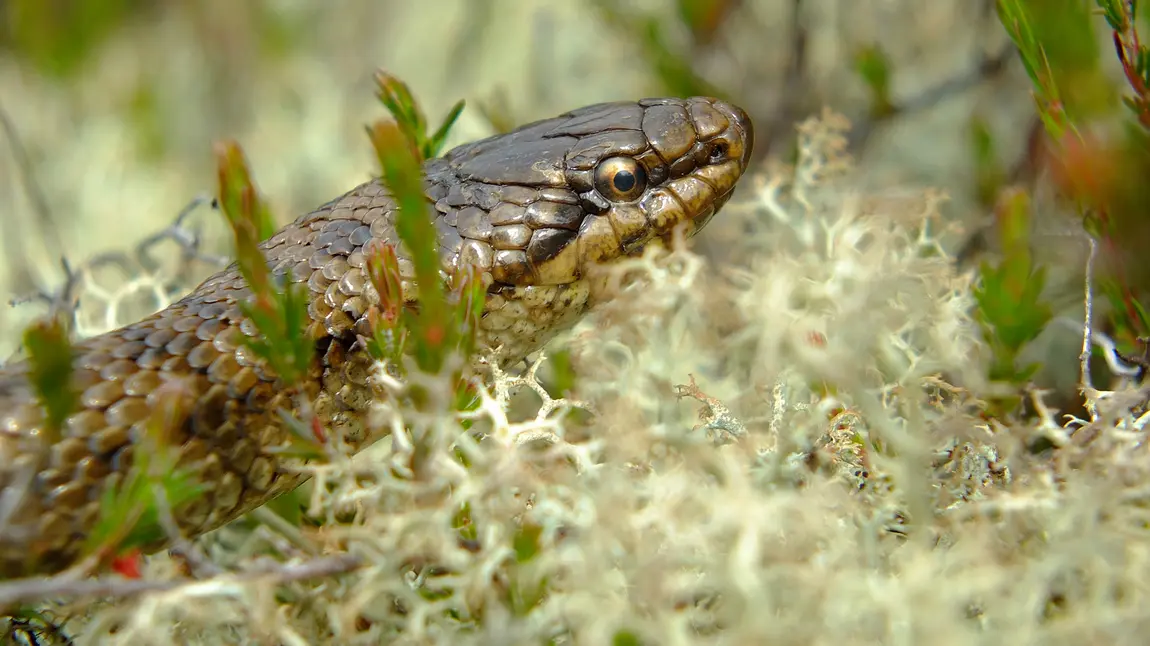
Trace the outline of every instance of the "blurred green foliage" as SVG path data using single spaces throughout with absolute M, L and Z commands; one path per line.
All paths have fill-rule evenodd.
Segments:
M 855 52 L 853 61 L 856 71 L 870 90 L 871 96 L 870 117 L 880 119 L 891 115 L 895 110 L 890 91 L 890 62 L 884 50 L 876 44 L 860 48 Z
M 687 27 L 691 34 L 693 43 L 697 46 L 707 46 L 714 42 L 722 27 L 735 11 L 743 4 L 742 0 L 674 0 L 676 12 L 681 23 Z
M 1048 160 L 1059 194 L 1081 213 L 1084 231 L 1097 239 L 1100 252 L 1096 288 L 1108 303 L 1103 324 L 1126 352 L 1138 347 L 1137 339 L 1150 333 L 1142 304 L 1150 291 L 1150 267 L 1140 260 L 1150 242 L 1150 186 L 1144 179 L 1150 175 L 1150 102 L 1147 48 L 1141 44 L 1137 26 L 1147 20 L 1137 15 L 1138 3 L 1127 0 L 998 0 L 999 19 L 1014 42 L 1034 88 L 1035 103 L 1049 141 Z M 1101 56 L 1107 45 L 1122 66 L 1128 87 L 1119 88 L 1103 73 Z M 1097 39 L 1102 17 L 1110 32 L 1108 40 Z
M 981 282 L 973 292 L 978 306 L 976 314 L 993 353 L 990 379 L 1020 384 L 1030 379 L 1040 366 L 1036 364 L 1018 366 L 1020 352 L 1039 335 L 1052 318 L 1051 307 L 1041 299 L 1045 284 L 1045 269 L 1034 264 L 1030 248 L 1029 232 L 1032 218 L 1030 197 L 1024 190 L 1016 189 L 1002 195 L 996 214 L 996 223 L 1002 246 L 1002 256 L 997 264 L 984 263 L 981 267 Z
M 0 5 L 4 10 L 4 33 L 0 45 L 19 54 L 41 73 L 60 78 L 70 77 L 82 69 L 84 61 L 96 47 L 100 46 L 124 21 L 154 6 L 154 0 L 7 0 Z
M 1007 179 L 1007 173 L 999 159 L 995 138 L 986 119 L 979 114 L 970 119 L 969 132 L 974 159 L 975 179 L 975 195 L 981 205 L 989 207 L 994 205 Z
M 1133 95 L 1124 96 L 1123 101 L 1136 117 L 1142 126 L 1150 129 L 1150 55 L 1146 47 L 1142 46 L 1136 26 L 1137 16 L 1137 0 L 1096 0 L 1111 30 L 1117 56 L 1122 65 L 1125 76 L 1133 91 Z M 1147 18 L 1142 15 L 1144 23 Z
M 39 73 L 62 80 L 69 80 L 83 71 L 86 62 L 125 25 L 161 11 L 176 10 L 210 41 L 221 31 L 218 9 L 223 3 L 189 1 L 164 3 L 158 0 L 7 0 L 0 4 L 0 47 L 14 53 Z M 310 28 L 306 11 L 281 11 L 276 2 L 234 3 L 225 19 L 243 24 L 245 33 L 257 46 L 259 52 L 271 58 L 290 52 L 301 42 L 300 35 Z
M 680 21 L 678 25 L 667 20 L 667 12 L 661 10 L 648 13 L 628 9 L 619 3 L 608 0 L 593 0 L 591 4 L 606 25 L 625 34 L 637 44 L 644 61 L 659 83 L 661 93 L 678 96 L 706 95 L 721 98 L 730 98 L 727 92 L 711 83 L 695 70 L 699 49 L 711 43 L 713 37 L 730 13 L 739 3 L 733 0 L 676 0 L 676 18 Z M 691 41 L 684 46 L 676 36 L 676 26 L 686 27 Z

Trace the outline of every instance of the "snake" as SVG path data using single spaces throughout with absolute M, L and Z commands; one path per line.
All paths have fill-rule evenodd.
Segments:
M 188 403 L 185 414 L 167 432 L 180 469 L 194 479 L 198 493 L 169 510 L 181 538 L 191 539 L 217 528 L 295 488 L 309 477 L 281 449 L 291 442 L 290 418 L 309 402 L 315 418 L 355 453 L 377 439 L 366 421 L 373 396 L 373 362 L 363 343 L 365 328 L 381 300 L 369 277 L 368 254 L 372 244 L 394 244 L 405 295 L 416 293 L 414 266 L 396 231 L 397 201 L 382 179 L 374 178 L 289 223 L 258 244 L 273 275 L 306 287 L 308 339 L 315 351 L 303 381 L 304 405 L 244 339 L 260 333 L 241 306 L 253 297 L 236 263 L 218 271 L 177 302 L 141 320 L 73 343 L 70 385 L 79 400 L 62 424 L 50 428 L 25 358 L 0 367 L 0 578 L 55 575 L 85 562 L 84 543 L 99 521 L 107 494 L 123 484 L 167 384 L 178 384 Z M 648 243 L 697 234 L 730 198 L 751 159 L 754 141 L 752 121 L 741 107 L 712 97 L 670 97 L 594 104 L 458 146 L 421 164 L 426 211 L 433 220 L 442 273 L 470 266 L 486 288 L 475 346 L 507 366 L 526 359 L 609 297 L 593 287 L 595 270 L 643 252 Z M 175 539 L 169 534 L 148 544 L 146 554 L 169 548 Z

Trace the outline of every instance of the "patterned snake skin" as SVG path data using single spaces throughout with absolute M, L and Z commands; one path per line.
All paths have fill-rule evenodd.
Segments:
M 467 263 L 480 267 L 489 295 L 481 321 L 480 342 L 507 364 L 518 361 L 579 319 L 596 302 L 587 268 L 638 252 L 649 240 L 668 237 L 678 225 L 689 235 L 699 231 L 730 196 L 750 157 L 754 137 L 748 115 L 728 102 L 696 97 L 593 105 L 462 146 L 424 164 L 425 190 L 445 269 Z M 204 486 L 203 494 L 173 510 L 180 530 L 189 538 L 218 527 L 300 484 L 304 479 L 271 449 L 285 444 L 291 433 L 276 411 L 299 412 L 294 401 L 240 339 L 257 333 L 238 305 L 251 295 L 234 265 L 209 278 L 185 298 L 144 320 L 76 344 L 74 379 L 82 407 L 68 418 L 58 438 L 44 432 L 43 414 L 26 379 L 27 365 L 16 363 L 0 368 L 0 578 L 57 572 L 78 563 L 84 539 L 98 518 L 102 494 L 122 479 L 157 400 L 157 387 L 176 378 L 191 395 L 188 418 L 173 431 L 180 462 Z M 378 180 L 369 181 L 288 225 L 260 245 L 273 271 L 308 285 L 310 325 L 317 353 L 306 386 L 320 422 L 358 450 L 378 438 L 367 432 L 363 417 L 371 397 L 368 354 L 355 342 L 379 296 L 365 277 L 364 245 L 377 240 L 398 242 L 393 220 L 397 204 Z M 400 247 L 400 268 L 409 294 L 413 267 Z

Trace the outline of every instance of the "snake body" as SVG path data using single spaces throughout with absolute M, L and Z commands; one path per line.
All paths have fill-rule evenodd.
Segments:
M 522 359 L 579 319 L 597 300 L 587 273 L 593 267 L 639 252 L 645 244 L 683 227 L 688 236 L 698 231 L 728 199 L 749 160 L 753 143 L 751 120 L 740 108 L 710 97 L 595 104 L 458 147 L 423 164 L 428 214 L 434 219 L 444 271 L 470 263 L 478 268 L 489 295 L 480 322 L 480 344 L 508 364 Z M 180 532 L 190 538 L 220 526 L 300 484 L 304 478 L 274 449 L 287 444 L 291 433 L 280 412 L 297 413 L 297 401 L 241 339 L 258 333 L 239 307 L 251 295 L 235 264 L 209 278 L 183 299 L 143 320 L 75 344 L 73 383 L 80 405 L 57 433 L 45 432 L 45 415 L 27 379 L 28 365 L 20 361 L 0 368 L 0 577 L 55 573 L 78 563 L 83 542 L 99 518 L 101 497 L 123 479 L 165 384 L 177 382 L 190 399 L 187 411 L 168 439 L 178 450 L 179 466 L 195 476 L 201 494 L 172 510 Z M 260 245 L 274 274 L 307 285 L 310 334 L 316 351 L 304 388 L 322 425 L 358 450 L 374 440 L 364 420 L 371 396 L 369 356 L 357 339 L 379 297 L 366 277 L 365 246 L 378 241 L 396 243 L 406 295 L 413 293 L 413 270 L 394 229 L 397 204 L 384 184 L 373 179 L 290 223 Z

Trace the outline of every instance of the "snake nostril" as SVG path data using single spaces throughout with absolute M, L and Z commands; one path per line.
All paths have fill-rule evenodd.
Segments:
M 730 103 L 719 101 L 714 104 L 716 108 L 724 112 L 743 136 L 742 154 L 740 160 L 745 169 L 751 158 L 755 140 L 753 123 L 750 117 L 742 108 Z

